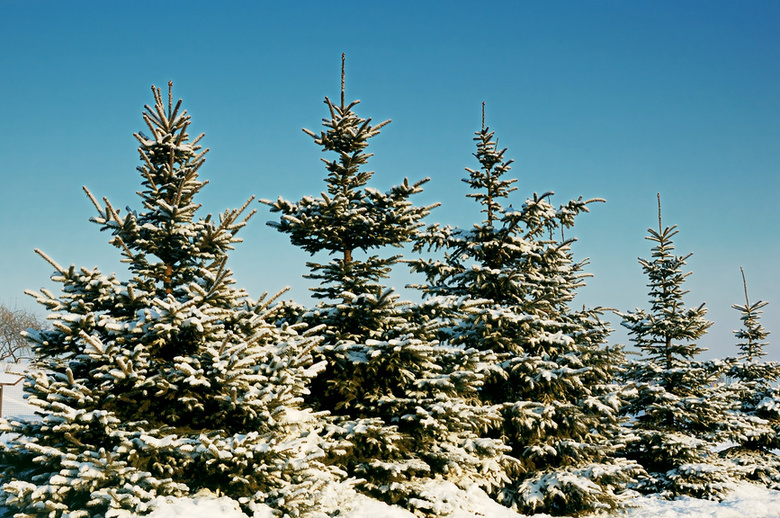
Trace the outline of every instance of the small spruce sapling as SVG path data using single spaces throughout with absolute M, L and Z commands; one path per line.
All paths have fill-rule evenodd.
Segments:
M 737 445 L 721 452 L 721 456 L 730 459 L 747 479 L 759 482 L 773 488 L 780 488 L 780 458 L 773 450 L 780 449 L 780 395 L 775 385 L 780 377 L 780 365 L 776 362 L 762 361 L 769 333 L 760 322 L 761 310 L 769 303 L 765 301 L 750 303 L 744 271 L 740 266 L 745 300 L 745 304 L 733 304 L 733 308 L 738 311 L 743 325 L 741 329 L 734 331 L 739 351 L 738 357 L 727 359 L 729 364 L 728 377 L 733 381 L 728 387 L 730 394 L 736 401 L 736 423 L 731 432 L 730 439 Z
M 649 474 L 639 482 L 639 489 L 672 498 L 681 495 L 715 499 L 724 496 L 730 476 L 711 453 L 712 446 L 725 437 L 730 407 L 720 379 L 724 367 L 717 361 L 702 362 L 695 359 L 704 350 L 695 343 L 713 323 L 707 320 L 704 304 L 689 309 L 684 306 L 684 281 L 692 272 L 683 273 L 682 269 L 691 255 L 679 256 L 674 254 L 673 237 L 678 233 L 677 226 L 664 227 L 662 223 L 660 193 L 658 197 L 658 229 L 649 228 L 646 239 L 654 243 L 651 259 L 638 259 L 649 281 L 651 309 L 619 313 L 632 341 L 643 352 L 643 358 L 630 364 L 627 378 L 635 384 L 635 391 L 626 410 L 631 417 L 630 432 L 633 436 L 626 448 L 626 455 L 642 464 Z

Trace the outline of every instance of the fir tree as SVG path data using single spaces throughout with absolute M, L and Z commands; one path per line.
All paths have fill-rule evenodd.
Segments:
M 325 337 L 317 356 L 326 362 L 326 370 L 314 381 L 311 400 L 316 409 L 329 411 L 334 417 L 331 432 L 342 442 L 341 454 L 333 460 L 350 474 L 365 479 L 364 490 L 387 501 L 418 507 L 426 505 L 419 492 L 426 479 L 438 474 L 457 482 L 476 481 L 485 487 L 497 483 L 502 475 L 490 458 L 501 451 L 500 441 L 478 440 L 478 433 L 493 417 L 474 404 L 481 380 L 477 373 L 480 357 L 473 351 L 440 345 L 434 340 L 435 329 L 418 317 L 411 304 L 400 302 L 396 293 L 381 283 L 401 256 L 381 256 L 378 252 L 389 247 L 400 247 L 414 238 L 433 206 L 415 207 L 408 199 L 421 191 L 428 178 L 414 183 L 404 182 L 384 193 L 367 185 L 375 173 L 364 169 L 372 154 L 365 151 L 370 142 L 390 120 L 376 125 L 354 113 L 359 100 L 346 104 L 344 89 L 344 58 L 342 54 L 341 103 L 324 98 L 330 117 L 322 120 L 325 129 L 318 133 L 304 129 L 325 152 L 333 153 L 334 159 L 323 159 L 327 169 L 326 190 L 320 197 L 307 196 L 295 203 L 279 198 L 276 202 L 265 201 L 281 218 L 268 224 L 289 235 L 292 243 L 313 255 L 325 253 L 333 257 L 327 264 L 307 262 L 311 273 L 305 276 L 320 283 L 312 291 L 321 302 L 302 317 L 310 326 L 322 326 L 318 332 Z
M 313 255 L 324 252 L 335 258 L 326 264 L 307 262 L 311 272 L 306 277 L 320 282 L 312 290 L 316 299 L 344 302 L 342 307 L 334 303 L 325 305 L 318 318 L 326 327 L 324 332 L 330 342 L 378 337 L 396 327 L 392 318 L 396 297 L 379 282 L 387 275 L 400 256 L 381 257 L 377 254 L 362 258 L 355 255 L 393 246 L 401 247 L 412 238 L 433 206 L 416 207 L 408 200 L 412 195 L 420 193 L 428 178 L 410 185 L 407 179 L 386 193 L 367 186 L 375 172 L 363 169 L 372 154 L 365 152 L 370 138 L 375 137 L 390 120 L 373 125 L 353 111 L 360 101 L 344 104 L 344 70 L 342 66 L 342 91 L 340 104 L 335 104 L 326 96 L 330 119 L 323 119 L 324 130 L 320 134 L 304 129 L 325 152 L 333 152 L 336 156 L 331 160 L 323 158 L 328 174 L 325 180 L 327 191 L 318 198 L 308 196 L 295 203 L 280 198 L 274 202 L 262 200 L 282 217 L 268 224 L 289 235 L 292 243 Z
M 740 267 L 746 303 L 731 306 L 741 313 L 742 329 L 734 331 L 740 353 L 737 357 L 727 359 L 729 364 L 728 375 L 732 382 L 728 388 L 737 408 L 735 422 L 729 439 L 737 445 L 720 453 L 723 457 L 731 459 L 746 478 L 760 482 L 774 488 L 780 487 L 780 458 L 772 451 L 780 448 L 780 394 L 775 386 L 780 376 L 780 364 L 761 360 L 769 333 L 760 322 L 761 309 L 767 305 L 767 301 L 750 302 L 744 272 Z
M 633 341 L 643 354 L 643 359 L 632 363 L 628 377 L 636 383 L 634 395 L 627 409 L 632 418 L 631 430 L 635 439 L 628 444 L 626 454 L 641 463 L 650 475 L 640 482 L 640 489 L 670 497 L 685 495 L 707 498 L 719 498 L 724 492 L 728 475 L 709 454 L 713 444 L 723 438 L 724 425 L 728 423 L 729 404 L 720 380 L 723 367 L 719 362 L 703 362 L 694 360 L 704 350 L 695 343 L 713 324 L 705 319 L 706 311 L 704 304 L 691 308 L 685 308 L 683 283 L 690 273 L 681 271 L 691 254 L 680 256 L 674 254 L 673 237 L 678 233 L 677 226 L 662 227 L 660 194 L 658 200 L 658 229 L 649 228 L 646 238 L 655 244 L 650 260 L 638 259 L 649 281 L 651 309 L 619 314 Z
M 569 307 L 577 288 L 584 284 L 583 263 L 574 263 L 570 247 L 573 239 L 555 239 L 553 235 L 573 226 L 574 218 L 595 200 L 573 200 L 557 209 L 548 201 L 553 193 L 535 194 L 518 210 L 504 207 L 500 201 L 514 191 L 513 180 L 503 179 L 513 162 L 504 158 L 506 149 L 499 150 L 494 135 L 484 123 L 484 104 L 482 129 L 475 134 L 480 170 L 466 169 L 470 177 L 462 180 L 477 192 L 467 195 L 480 203 L 485 219 L 469 230 L 432 225 L 417 243 L 416 250 L 433 249 L 443 251 L 443 258 L 410 261 L 414 270 L 425 274 L 428 283 L 419 286 L 432 303 L 446 303 L 442 310 L 450 318 L 449 342 L 492 352 L 498 359 L 487 369 L 487 378 L 480 395 L 484 405 L 501 409 L 502 423 L 493 433 L 511 447 L 511 456 L 506 460 L 514 481 L 495 492 L 500 501 L 524 511 L 566 514 L 618 506 L 615 491 L 626 484 L 636 466 L 611 458 L 620 429 L 617 412 L 620 402 L 612 381 L 614 368 L 622 362 L 621 350 L 604 346 L 610 328 L 599 319 L 600 309 L 575 310 Z
M 125 281 L 93 269 L 60 266 L 43 252 L 37 252 L 56 269 L 52 279 L 63 286 L 60 296 L 46 290 L 33 294 L 51 313 L 52 328 L 28 333 L 36 355 L 34 374 L 27 378 L 26 389 L 30 402 L 39 408 L 40 419 L 2 421 L 2 429 L 15 437 L 0 447 L 0 471 L 5 505 L 22 517 L 106 516 L 119 510 L 148 511 L 147 501 L 158 495 L 181 495 L 208 489 L 238 498 L 249 509 L 255 501 L 267 502 L 297 516 L 313 506 L 317 488 L 330 477 L 316 459 L 324 456 L 327 443 L 317 432 L 317 415 L 300 403 L 314 374 L 310 351 L 317 341 L 289 326 L 279 328 L 271 324 L 275 313 L 268 303 L 255 302 L 234 285 L 226 260 L 251 214 L 243 216 L 249 203 L 214 217 L 197 218 L 195 197 L 206 182 L 197 177 L 207 151 L 187 135 L 191 117 L 172 99 L 170 82 L 167 106 L 159 89 L 153 87 L 155 106 L 147 106 L 143 116 L 151 135 L 138 134 L 142 182 L 142 209 L 122 212 L 105 199 L 102 204 L 85 188 L 98 214 L 92 221 L 112 234 L 111 244 L 120 249 L 131 278 Z
M 759 322 L 762 308 L 766 306 L 768 302 L 759 300 L 758 302 L 751 304 L 749 300 L 744 270 L 740 267 L 742 277 L 745 296 L 745 305 L 740 305 L 736 304 L 731 307 L 741 312 L 740 318 L 743 324 L 743 329 L 734 331 L 735 336 L 740 342 L 736 343 L 741 352 L 739 359 L 749 362 L 753 362 L 760 359 L 766 354 L 763 348 L 769 343 L 764 341 L 768 337 L 769 333 Z M 749 376 L 752 378 L 758 378 L 758 376 Z

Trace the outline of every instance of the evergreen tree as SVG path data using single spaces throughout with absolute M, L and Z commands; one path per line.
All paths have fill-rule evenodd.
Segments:
M 158 495 L 181 495 L 206 489 L 238 498 L 249 510 L 256 501 L 266 502 L 296 516 L 313 506 L 317 488 L 331 476 L 316 460 L 326 455 L 327 442 L 318 433 L 318 416 L 300 402 L 315 371 L 310 352 L 317 340 L 289 326 L 277 327 L 269 323 L 276 317 L 268 302 L 255 302 L 235 286 L 225 260 L 251 214 L 243 216 L 248 204 L 215 217 L 197 218 L 195 196 L 206 183 L 197 177 L 207 151 L 187 135 L 191 117 L 172 99 L 170 82 L 167 106 L 159 89 L 153 87 L 155 106 L 146 106 L 143 117 L 152 135 L 136 134 L 142 165 L 142 209 L 121 212 L 106 200 L 102 204 L 85 188 L 99 215 L 91 220 L 112 234 L 111 244 L 120 249 L 131 278 L 125 281 L 93 269 L 60 266 L 43 252 L 37 252 L 56 269 L 52 279 L 63 285 L 60 296 L 46 290 L 33 294 L 51 313 L 52 328 L 29 333 L 36 357 L 34 374 L 28 377 L 25 388 L 30 402 L 39 408 L 40 419 L 2 421 L 2 429 L 15 435 L 0 447 L 0 472 L 5 505 L 22 517 L 54 517 L 107 516 L 121 509 L 148 511 L 147 501 Z
M 519 210 L 500 204 L 514 189 L 514 180 L 503 179 L 513 162 L 504 158 L 506 149 L 499 150 L 493 133 L 484 125 L 484 104 L 482 129 L 475 134 L 480 170 L 466 169 L 470 176 L 462 180 L 477 192 L 467 195 L 480 203 L 485 219 L 468 230 L 434 225 L 417 241 L 416 250 L 441 250 L 444 258 L 411 260 L 413 270 L 424 273 L 428 283 L 418 286 L 432 303 L 443 304 L 442 311 L 450 320 L 448 342 L 491 352 L 498 358 L 487 370 L 487 378 L 480 394 L 483 405 L 500 409 L 503 420 L 492 436 L 501 437 L 512 451 L 507 463 L 514 480 L 496 492 L 499 500 L 522 511 L 566 514 L 618 506 L 615 491 L 626 484 L 637 466 L 611 457 L 620 431 L 618 412 L 620 401 L 612 380 L 615 368 L 622 363 L 621 349 L 604 346 L 610 328 L 599 319 L 600 309 L 573 310 L 569 305 L 587 274 L 582 272 L 585 263 L 574 263 L 570 247 L 573 239 L 555 239 L 553 235 L 573 226 L 576 215 L 588 210 L 587 205 L 595 200 L 574 200 L 556 209 L 550 202 L 551 192 L 529 198 Z
M 761 309 L 767 305 L 767 301 L 760 301 L 750 304 L 744 272 L 741 268 L 745 300 L 745 305 L 736 304 L 732 307 L 740 312 L 744 328 L 734 331 L 740 353 L 736 358 L 727 359 L 729 364 L 728 375 L 732 382 L 728 387 L 737 407 L 736 422 L 729 439 L 737 445 L 722 452 L 722 456 L 732 460 L 745 477 L 775 488 L 780 487 L 780 458 L 772 451 L 780 448 L 780 394 L 775 386 L 780 376 L 780 365 L 775 362 L 767 362 L 760 360 L 765 354 L 766 339 L 769 333 L 760 323 Z
M 744 270 L 740 267 L 743 281 L 743 285 L 745 296 L 745 305 L 740 305 L 736 304 L 731 307 L 741 312 L 740 318 L 743 324 L 743 329 L 734 331 L 735 337 L 741 341 L 736 344 L 741 352 L 739 359 L 749 362 L 753 362 L 760 359 L 765 355 L 764 348 L 769 343 L 764 341 L 768 337 L 769 333 L 760 323 L 761 308 L 765 307 L 769 303 L 765 301 L 760 301 L 750 304 L 748 296 L 746 280 L 744 274 Z M 747 374 L 748 379 L 758 379 L 761 374 Z
M 491 458 L 502 451 L 500 441 L 478 440 L 478 431 L 495 418 L 475 404 L 480 383 L 479 368 L 480 356 L 464 348 L 439 345 L 434 339 L 435 325 L 423 321 L 410 303 L 399 302 L 397 293 L 381 284 L 401 256 L 365 255 L 389 247 L 400 247 L 414 238 L 424 218 L 434 206 L 415 207 L 408 199 L 421 191 L 428 178 L 411 184 L 406 180 L 384 193 L 367 185 L 374 173 L 363 168 L 372 154 L 365 151 L 370 142 L 390 120 L 376 125 L 354 113 L 359 101 L 344 103 L 344 58 L 342 54 L 341 103 L 335 104 L 326 96 L 325 101 L 331 118 L 323 119 L 324 130 L 319 133 L 304 129 L 325 152 L 333 153 L 334 159 L 323 159 L 327 168 L 326 189 L 319 198 L 308 196 L 295 203 L 280 198 L 274 202 L 264 200 L 281 218 L 268 224 L 289 235 L 292 243 L 313 255 L 325 253 L 333 257 L 327 264 L 308 262 L 311 273 L 305 276 L 320 283 L 312 291 L 321 302 L 302 317 L 310 326 L 319 326 L 325 342 L 318 350 L 318 357 L 326 363 L 325 371 L 314 380 L 311 398 L 314 408 L 333 414 L 332 436 L 342 442 L 341 454 L 333 460 L 350 474 L 364 479 L 363 489 L 376 497 L 414 507 L 426 507 L 419 490 L 426 479 L 438 474 L 457 482 L 475 481 L 490 488 L 503 477 Z
M 695 342 L 713 324 L 705 319 L 706 311 L 704 305 L 685 309 L 683 283 L 690 274 L 681 271 L 690 255 L 675 256 L 672 238 L 678 233 L 677 226 L 662 227 L 660 194 L 658 200 L 658 229 L 649 228 L 647 239 L 654 243 L 651 260 L 639 259 L 644 272 L 648 276 L 651 301 L 651 309 L 619 314 L 634 343 L 643 353 L 643 359 L 632 363 L 628 377 L 635 382 L 635 393 L 627 409 L 632 419 L 631 431 L 635 436 L 626 449 L 627 456 L 640 462 L 650 475 L 639 482 L 640 489 L 670 497 L 685 495 L 708 498 L 719 498 L 724 492 L 728 475 L 709 454 L 712 446 L 723 437 L 722 432 L 728 420 L 729 403 L 720 381 L 723 368 L 721 362 L 703 362 L 694 360 L 703 350 Z

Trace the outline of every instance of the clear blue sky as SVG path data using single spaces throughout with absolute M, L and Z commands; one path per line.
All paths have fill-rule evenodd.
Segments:
M 780 359 L 780 210 L 780 2 L 592 1 L 261 2 L 145 1 L 128 2 L 0 0 L 0 217 L 0 302 L 31 309 L 37 306 L 22 290 L 51 286 L 49 265 L 32 252 L 38 246 L 60 263 L 121 271 L 118 252 L 88 219 L 94 210 L 80 189 L 83 184 L 118 206 L 139 207 L 135 131 L 143 130 L 142 105 L 153 102 L 149 87 L 174 81 L 174 93 L 193 116 L 192 133 L 206 132 L 205 145 L 212 148 L 201 176 L 211 181 L 200 197 L 204 214 L 238 206 L 249 196 L 297 198 L 323 190 L 321 152 L 301 128 L 317 129 L 326 113 L 323 96 L 339 97 L 340 53 L 347 52 L 347 98 L 363 100 L 357 112 L 376 121 L 393 120 L 371 144 L 374 186 L 383 190 L 404 179 L 432 178 L 417 203 L 443 202 L 428 220 L 466 227 L 480 218 L 478 205 L 465 197 L 464 167 L 474 167 L 472 135 L 480 126 L 481 101 L 487 102 L 487 122 L 515 162 L 511 173 L 520 180 L 512 201 L 517 206 L 531 193 L 553 190 L 559 203 L 576 196 L 607 198 L 576 224 L 578 258 L 590 257 L 593 277 L 577 299 L 582 303 L 628 309 L 647 306 L 647 287 L 636 257 L 650 255 L 645 229 L 656 224 L 656 191 L 662 194 L 664 224 L 678 224 L 677 251 L 692 254 L 686 304 L 706 303 L 715 324 L 701 344 L 710 348 L 709 357 L 734 354 L 732 330 L 740 326 L 732 304 L 744 302 L 739 267 L 745 268 L 752 300 L 769 300 L 762 322 L 771 332 L 770 359 Z M 272 216 L 258 204 L 259 213 L 242 233 L 245 242 L 230 258 L 237 282 L 255 296 L 290 285 L 293 299 L 307 302 L 309 281 L 301 279 L 308 257 L 263 223 Z M 626 343 L 626 336 L 615 323 L 614 341 Z M 392 281 L 400 288 L 410 278 L 399 273 Z

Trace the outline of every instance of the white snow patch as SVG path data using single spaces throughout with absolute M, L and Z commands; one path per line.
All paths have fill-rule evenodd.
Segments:
M 780 518 L 780 492 L 747 483 L 738 485 L 722 503 L 685 497 L 670 501 L 654 497 L 638 497 L 633 503 L 637 506 L 620 517 L 632 518 Z M 522 516 L 496 503 L 476 487 L 465 490 L 458 489 L 452 483 L 432 483 L 426 486 L 425 496 L 436 504 L 441 515 L 450 518 L 521 518 Z M 229 498 L 207 494 L 189 498 L 159 498 L 151 504 L 156 509 L 146 516 L 150 518 L 248 518 L 272 518 L 271 509 L 262 505 L 249 517 L 240 510 L 237 502 Z M 357 493 L 348 488 L 342 495 L 339 516 L 343 518 L 414 518 L 413 514 L 404 509 L 383 503 Z M 532 518 L 544 518 L 549 515 L 537 514 Z M 605 518 L 612 515 L 602 514 L 592 518 Z M 128 518 L 132 515 L 123 515 Z
M 406 510 L 401 508 L 389 505 L 362 495 L 355 495 L 351 501 L 345 505 L 346 511 L 339 514 L 340 517 L 349 518 L 363 518 L 367 517 L 374 518 L 415 518 L 413 514 Z
M 204 491 L 203 494 L 191 498 L 159 497 L 149 503 L 149 507 L 155 510 L 144 516 L 147 518 L 248 518 L 246 514 L 242 512 L 237 501 L 227 497 L 220 497 Z M 260 504 L 251 518 L 275 518 L 271 508 Z M 132 518 L 137 515 L 125 514 L 114 515 L 118 518 Z
M 687 497 L 682 497 L 672 501 L 664 500 L 653 496 L 637 498 L 635 502 L 639 507 L 630 511 L 627 516 L 631 518 L 742 518 L 780 518 L 780 491 L 772 490 L 756 485 L 748 483 L 739 484 L 722 502 L 703 500 Z

